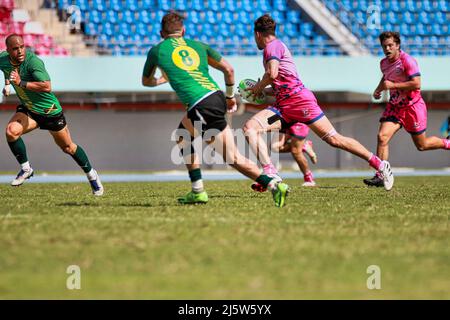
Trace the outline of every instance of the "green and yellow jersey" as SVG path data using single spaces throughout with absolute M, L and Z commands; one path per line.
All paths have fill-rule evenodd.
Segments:
M 18 69 L 21 80 L 29 82 L 37 82 L 50 81 L 50 78 L 45 68 L 43 61 L 32 52 L 27 50 L 24 62 L 18 66 L 11 64 L 8 53 L 4 52 L 0 53 L 0 70 L 4 72 L 5 79 L 9 79 L 11 73 L 14 69 Z M 21 104 L 31 111 L 38 114 L 51 116 L 61 112 L 62 108 L 57 98 L 53 93 L 41 92 L 37 92 L 25 89 L 11 83 L 13 86 L 21 102 Z
M 209 73 L 208 66 L 208 56 L 217 61 L 222 59 L 221 55 L 207 45 L 203 43 L 181 37 L 166 39 L 154 47 L 149 51 L 143 72 L 143 77 L 149 77 L 154 68 L 158 67 L 165 73 L 171 86 L 177 94 L 180 99 L 189 109 L 193 106 L 209 93 L 220 90 L 217 84 L 212 78 Z

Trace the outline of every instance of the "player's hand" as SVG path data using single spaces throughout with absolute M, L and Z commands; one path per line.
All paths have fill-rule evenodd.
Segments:
M 394 82 L 393 82 L 386 80 L 384 81 L 383 81 L 382 85 L 382 89 L 384 90 L 388 90 L 396 88 L 395 87 L 395 86 Z
M 228 99 L 228 98 L 226 99 L 227 103 L 227 112 L 229 113 L 233 113 L 237 111 L 237 106 L 236 99 L 234 98 Z
M 8 84 L 6 84 L 2 91 L 3 95 L 6 97 L 10 95 L 10 85 Z
M 19 74 L 16 69 L 14 70 L 10 73 L 10 75 L 9 80 L 16 85 L 19 86 L 20 82 L 21 82 L 21 78 Z
M 263 96 L 263 92 L 264 88 L 261 88 L 260 83 L 260 79 L 258 79 L 258 81 L 255 85 L 254 87 L 250 87 L 245 89 L 245 91 L 250 92 L 250 95 L 248 96 L 253 96 L 255 99 Z
M 373 97 L 378 100 L 379 99 L 381 98 L 381 93 L 383 92 L 378 89 L 376 89 L 373 94 Z

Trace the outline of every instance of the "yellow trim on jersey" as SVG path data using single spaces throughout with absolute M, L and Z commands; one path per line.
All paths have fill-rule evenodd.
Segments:
M 171 42 L 175 49 L 172 54 L 172 60 L 177 67 L 181 69 L 186 71 L 192 78 L 204 88 L 211 91 L 219 90 L 219 88 L 206 77 L 198 69 L 200 62 L 200 58 L 198 54 L 195 50 L 188 46 L 184 38 L 170 38 Z M 192 64 L 190 65 L 185 64 L 180 54 L 182 50 L 188 51 Z

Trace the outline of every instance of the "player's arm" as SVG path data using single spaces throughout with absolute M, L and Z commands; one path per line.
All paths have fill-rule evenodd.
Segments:
M 408 90 L 417 90 L 421 88 L 421 78 L 420 76 L 416 76 L 409 80 L 410 81 L 396 83 L 389 81 L 384 81 L 383 87 L 386 89 Z
M 20 76 L 20 74 L 16 71 L 18 70 L 13 70 L 10 75 L 9 81 L 15 85 L 28 90 L 36 92 L 47 92 L 47 93 L 51 92 L 51 81 L 49 80 L 39 81 L 23 81 Z M 33 76 L 35 76 L 35 74 L 33 71 Z M 39 76 L 38 79 L 39 80 Z
M 157 68 L 156 66 L 149 72 L 151 72 L 149 76 L 142 76 L 142 85 L 148 87 L 153 87 L 158 86 L 164 84 L 168 82 L 163 73 L 162 77 L 156 78 L 155 75 Z
M 266 71 L 263 76 L 261 80 L 252 88 L 247 89 L 252 92 L 255 97 L 256 97 L 260 96 L 267 86 L 271 85 L 276 78 L 278 77 L 279 69 L 279 61 L 276 59 L 273 59 L 269 60 L 266 67 Z
M 150 87 L 154 87 L 168 82 L 168 81 L 163 71 L 162 72 L 162 76 L 158 78 L 154 77 L 158 67 L 157 64 L 157 52 L 156 54 L 157 48 L 155 47 L 149 51 L 144 67 L 141 82 L 143 86 Z
M 204 45 L 207 51 L 208 59 L 208 64 L 215 69 L 221 71 L 224 75 L 224 79 L 226 87 L 226 92 L 225 92 L 228 110 L 231 113 L 236 111 L 237 107 L 234 88 L 235 82 L 234 69 L 228 61 L 223 58 L 220 54 L 208 46 Z
M 379 99 L 381 98 L 381 94 L 384 89 L 383 90 L 384 77 L 385 76 L 383 76 L 380 81 L 373 94 L 373 96 L 375 99 Z
M 2 91 L 2 94 L 6 97 L 10 95 L 10 83 L 9 79 L 6 78 L 6 74 L 5 76 L 5 85 Z

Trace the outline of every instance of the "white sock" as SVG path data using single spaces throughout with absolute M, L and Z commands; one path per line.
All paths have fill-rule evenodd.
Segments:
M 26 162 L 22 164 L 19 165 L 21 165 L 21 169 L 24 171 L 29 171 L 31 168 L 29 161 Z
M 91 180 L 96 180 L 97 178 L 97 174 L 95 170 L 93 169 L 92 169 L 87 173 L 86 173 L 88 180 L 93 181 Z
M 192 182 L 192 191 L 195 193 L 200 193 L 204 191 L 204 188 L 202 179 L 198 180 L 194 182 Z

